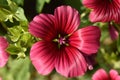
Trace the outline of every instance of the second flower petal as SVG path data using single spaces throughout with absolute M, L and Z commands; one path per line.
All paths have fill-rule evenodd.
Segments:
M 55 22 L 57 27 L 60 33 L 61 32 L 65 32 L 66 34 L 70 34 L 74 32 L 78 27 L 80 24 L 80 16 L 77 10 L 69 6 L 61 6 L 57 8 L 56 7 L 54 14 L 56 22 Z
M 76 47 L 77 48 L 84 53 L 89 54 L 96 53 L 98 50 L 100 45 L 100 41 L 99 43 L 101 33 L 99 28 L 94 26 L 89 26 L 84 28 L 83 28 L 79 30 L 72 34 L 69 40 L 70 40 L 70 45 Z
M 54 16 L 49 14 L 39 14 L 41 15 L 36 15 L 38 16 L 34 17 L 33 21 L 30 22 L 29 27 L 29 32 L 35 36 L 43 39 L 49 41 L 54 37 L 54 34 L 56 34 L 55 31 L 54 18 Z
M 63 50 L 60 51 L 58 55 L 58 57 L 56 57 L 56 62 L 55 67 L 58 73 L 59 73 L 67 77 L 75 77 L 81 75 L 82 75 L 86 72 L 87 68 L 87 65 L 85 60 L 83 56 L 79 51 L 79 50 L 71 46 L 70 46 L 68 47 L 67 47 Z
M 4 65 L 7 63 L 9 55 L 6 51 L 7 46 L 8 48 L 8 43 L 6 39 L 4 37 L 0 37 L 0 67 L 6 66 Z
M 56 48 L 52 45 L 49 43 L 44 42 L 46 41 L 42 41 L 35 43 L 32 47 L 30 53 L 30 58 L 32 62 L 32 63 L 37 70 L 40 74 L 45 75 L 49 74 L 54 68 L 55 60 L 55 56 L 57 53 L 56 49 L 55 51 Z
M 92 80 L 109 80 L 110 79 L 108 75 L 105 71 L 104 69 L 101 69 L 97 70 L 95 74 L 92 76 Z

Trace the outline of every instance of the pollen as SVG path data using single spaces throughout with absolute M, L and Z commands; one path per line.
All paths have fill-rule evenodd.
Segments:
M 69 35 L 65 36 L 60 36 L 62 35 L 58 34 L 57 38 L 53 39 L 53 42 L 57 43 L 59 49 L 61 46 L 69 46 L 69 42 L 68 44 L 69 40 L 68 42 Z

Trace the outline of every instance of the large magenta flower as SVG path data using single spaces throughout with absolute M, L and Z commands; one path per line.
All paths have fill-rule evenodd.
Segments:
M 0 67 L 6 66 L 4 65 L 7 63 L 9 55 L 6 51 L 7 46 L 8 48 L 8 43 L 6 39 L 5 38 L 0 36 Z
M 116 70 L 111 69 L 109 73 L 107 74 L 105 70 L 104 69 L 100 69 L 96 71 L 94 75 L 93 73 L 92 80 L 120 80 L 120 76 Z
M 100 31 L 100 29 L 99 28 L 94 26 L 90 26 L 77 30 L 77 29 L 80 24 L 80 18 L 79 12 L 69 6 L 61 6 L 56 9 L 55 10 L 54 15 L 48 14 L 41 14 L 34 17 L 33 21 L 31 21 L 29 25 L 29 29 L 30 33 L 37 37 L 43 39 L 33 45 L 30 52 L 30 58 L 32 62 L 32 63 L 40 74 L 46 75 L 48 74 L 55 68 L 57 72 L 67 77 L 74 77 L 79 75 L 83 75 L 86 72 L 87 68 L 89 65 L 86 60 L 83 54 L 90 55 L 97 52 L 99 47 Z
M 87 7 L 92 9 L 94 10 L 90 13 L 90 17 L 89 15 L 91 21 L 94 22 L 108 22 L 113 20 L 114 21 L 118 23 L 120 23 L 120 0 L 103 0 L 105 1 L 99 0 L 83 0 L 83 4 Z

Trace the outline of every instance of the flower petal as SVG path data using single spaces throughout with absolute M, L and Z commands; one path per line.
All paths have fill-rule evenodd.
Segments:
M 1 76 L 0 79 L 1 80 L 2 80 Z
M 115 80 L 120 80 L 120 75 L 116 77 Z
M 100 7 L 102 8 L 98 8 L 94 10 L 90 13 L 89 18 L 91 22 L 108 22 L 113 20 L 113 16 L 111 12 L 110 13 L 110 9 L 104 8 Z
M 83 28 L 79 30 L 72 34 L 69 40 L 70 41 L 70 45 L 76 47 L 77 48 L 84 53 L 88 54 L 92 54 L 97 52 L 99 48 L 100 44 L 100 37 L 101 33 L 99 28 L 94 26 L 89 26 L 84 28 Z
M 49 74 L 54 68 L 54 66 L 55 60 L 54 60 L 57 53 L 58 52 L 54 49 L 57 49 L 50 43 L 45 42 L 47 41 L 40 41 L 36 43 L 32 46 L 30 53 L 30 58 L 32 62 L 32 63 L 36 69 L 40 74 L 45 75 Z
M 87 65 L 85 60 L 83 56 L 79 51 L 79 50 L 73 47 L 69 46 L 67 47 L 66 47 L 62 50 L 60 51 L 56 59 L 55 67 L 57 72 L 64 76 L 69 77 L 75 77 L 81 75 L 82 75 L 86 72 L 87 68 Z
M 116 23 L 120 23 L 120 0 L 113 0 L 114 5 L 113 3 L 110 7 L 112 14 L 113 12 L 113 18 L 114 16 L 113 21 L 114 19 Z M 112 8 L 112 9 L 111 10 L 111 8 Z
M 82 2 L 86 7 L 94 9 L 95 7 L 96 9 L 96 6 L 100 5 L 102 1 L 98 0 L 83 0 Z
M 55 33 L 56 35 L 55 30 L 56 32 L 54 22 L 54 16 L 49 14 L 42 14 L 35 16 L 33 20 L 33 21 L 30 22 L 29 27 L 29 32 L 35 36 L 43 39 L 46 40 L 50 41 L 54 36 Z
M 55 22 L 57 27 L 60 33 L 61 32 L 65 32 L 66 34 L 70 34 L 74 32 L 78 27 L 80 24 L 80 16 L 78 12 L 78 11 L 73 8 L 69 6 L 59 6 L 61 7 L 56 8 L 54 13 L 56 22 Z
M 92 79 L 93 80 L 110 80 L 108 75 L 105 71 L 104 69 L 100 69 L 98 70 L 93 74 Z
M 6 66 L 4 65 L 7 63 L 9 55 L 6 51 L 7 46 L 8 48 L 8 43 L 6 39 L 4 37 L 0 37 L 0 67 Z
M 110 0 L 103 0 L 105 1 L 97 0 L 83 0 L 83 3 L 86 7 L 91 8 L 94 10 L 91 12 L 89 17 L 91 22 L 108 22 L 113 20 L 118 23 L 120 23 L 120 8 L 119 4 L 120 6 L 120 1 L 118 0 L 112 0 L 110 3 Z
M 117 80 L 115 79 L 119 76 L 117 71 L 112 69 L 111 71 L 110 69 L 109 75 L 110 73 L 110 78 L 113 80 Z M 118 78 L 118 80 L 119 80 L 119 79 Z

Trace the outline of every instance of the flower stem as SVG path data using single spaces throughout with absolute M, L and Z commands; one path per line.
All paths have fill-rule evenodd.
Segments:
M 5 23 L 4 22 L 0 22 L 3 28 L 7 31 L 8 31 L 8 29 Z

